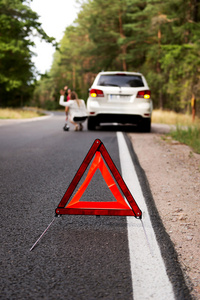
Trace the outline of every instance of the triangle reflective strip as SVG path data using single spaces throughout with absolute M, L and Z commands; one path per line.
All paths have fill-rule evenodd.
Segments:
M 89 170 L 87 176 L 85 180 L 75 195 L 72 199 L 67 205 L 66 208 L 94 208 L 109 209 L 107 208 L 114 209 L 131 209 L 127 204 L 121 194 L 116 184 L 113 179 L 104 162 L 100 153 L 100 152 L 96 151 L 95 157 Z M 116 202 L 112 201 L 108 202 L 95 202 L 83 201 L 79 202 L 80 199 L 83 194 L 88 186 L 91 180 L 97 169 L 100 169 L 102 175 L 104 179 L 116 200 L 118 201 Z
M 103 176 L 107 184 L 113 195 L 116 199 L 118 203 L 120 203 L 123 207 L 124 205 L 124 209 L 131 209 L 129 205 L 126 202 L 122 196 L 116 184 L 111 175 L 102 158 L 102 156 L 100 156 L 101 158 L 101 165 L 100 169 Z
M 127 200 L 132 209 L 132 210 L 134 213 L 136 218 L 142 218 L 142 213 L 137 204 L 135 200 L 130 192 L 123 179 L 121 175 L 117 169 L 108 152 L 105 147 L 103 143 L 100 144 L 99 151 L 100 151 L 110 170 L 112 174 L 119 186 Z
M 98 167 L 98 159 L 99 159 L 96 155 L 94 159 L 94 160 L 88 172 L 87 176 L 85 180 L 75 195 L 72 199 L 68 204 L 66 207 L 68 207 L 72 206 L 72 205 L 77 203 L 85 191 L 89 184 Z
M 98 149 L 101 142 L 100 140 L 95 140 L 92 146 L 86 156 L 78 170 L 72 181 L 66 191 L 58 206 L 60 208 L 64 208 L 66 204 L 70 198 L 75 189 L 79 182 L 85 172 L 93 157 Z
M 68 214 L 97 215 L 134 216 L 141 219 L 142 217 L 142 213 L 133 197 L 116 167 L 111 158 L 108 152 L 102 142 L 98 139 L 96 139 L 90 149 L 69 186 L 55 211 L 57 215 L 64 214 Z M 117 201 L 104 202 L 99 202 L 79 201 L 89 184 L 91 180 L 97 169 L 99 169 L 104 179 L 112 193 Z M 71 201 L 69 200 L 83 175 L 93 158 L 94 158 L 85 180 Z M 123 198 L 113 178 L 114 178 L 121 190 L 127 201 Z M 105 164 L 106 161 L 107 167 Z

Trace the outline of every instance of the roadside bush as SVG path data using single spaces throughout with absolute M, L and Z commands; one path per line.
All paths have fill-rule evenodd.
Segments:
M 189 127 L 185 129 L 181 128 L 181 126 L 177 126 L 175 131 L 173 131 L 169 134 L 176 140 L 177 140 L 182 143 L 186 144 L 192 148 L 196 153 L 200 154 L 200 126 L 189 126 Z
M 45 101 L 42 105 L 42 108 L 46 110 L 52 111 L 55 110 L 60 109 L 60 107 L 59 103 L 49 100 Z

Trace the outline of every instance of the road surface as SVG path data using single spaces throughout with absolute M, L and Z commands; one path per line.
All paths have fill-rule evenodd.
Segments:
M 64 132 L 62 128 L 64 118 L 63 114 L 57 113 L 53 116 L 31 122 L 18 122 L 0 126 L 1 224 L 1 272 L 1 292 L 0 299 L 125 299 L 163 299 L 191 299 L 180 270 L 172 244 L 164 230 L 154 206 L 146 178 L 140 167 L 136 156 L 126 135 L 117 131 L 121 128 L 109 126 L 94 132 L 88 132 L 85 127 L 83 132 Z M 34 249 L 30 251 L 31 247 L 54 217 L 54 213 L 56 208 L 93 142 L 98 138 L 102 141 L 138 204 L 143 212 L 142 222 L 133 217 L 93 216 L 64 216 L 57 218 L 53 224 Z M 84 195 L 88 200 L 110 199 L 110 192 L 100 174 L 96 173 Z

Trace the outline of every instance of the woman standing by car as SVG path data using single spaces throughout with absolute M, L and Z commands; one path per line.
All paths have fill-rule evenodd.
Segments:
M 71 98 L 71 89 L 69 88 L 67 87 L 69 86 L 65 86 L 64 88 L 66 101 L 69 101 Z M 68 119 L 68 113 L 67 109 L 69 109 L 65 107 L 66 121 L 64 127 L 63 126 L 64 131 L 68 131 L 69 129 L 69 127 L 67 123 Z
M 67 108 L 64 111 L 68 113 L 69 120 L 75 127 L 75 131 L 80 131 L 84 128 L 83 127 L 82 123 L 86 120 L 88 115 L 87 112 L 84 100 L 80 99 L 79 100 L 75 91 L 71 92 L 71 99 L 66 102 L 64 98 L 65 92 L 66 91 L 62 90 L 60 92 L 60 97 L 59 104 Z

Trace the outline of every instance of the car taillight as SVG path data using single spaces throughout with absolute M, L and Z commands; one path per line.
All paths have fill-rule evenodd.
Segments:
M 139 91 L 137 95 L 137 98 L 142 98 L 149 99 L 151 96 L 151 91 L 149 90 L 145 90 L 143 91 Z
M 104 97 L 104 94 L 102 90 L 96 89 L 91 89 L 90 92 L 90 96 L 93 97 Z

